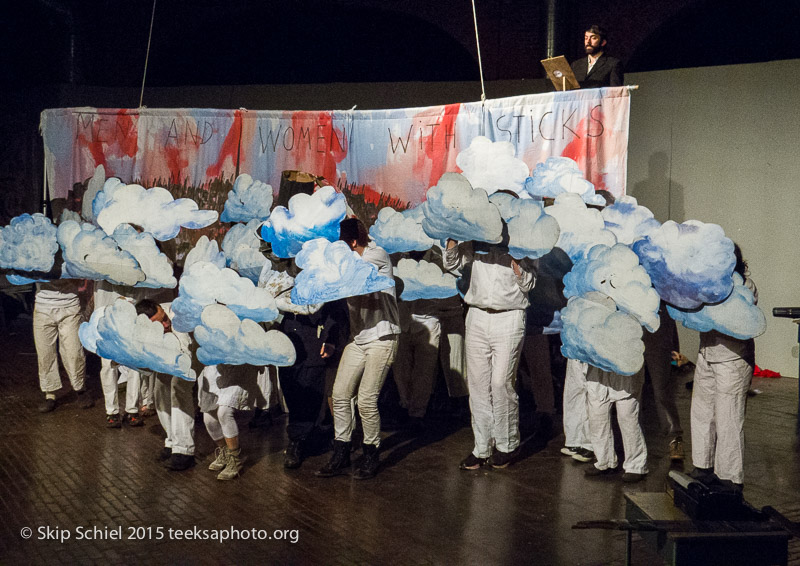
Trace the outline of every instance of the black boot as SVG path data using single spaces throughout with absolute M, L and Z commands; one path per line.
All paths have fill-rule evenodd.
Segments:
M 289 469 L 295 469 L 299 468 L 302 462 L 302 447 L 300 441 L 290 441 L 285 451 L 284 464 L 284 468 Z
M 379 463 L 378 446 L 369 444 L 363 444 L 363 458 L 357 470 L 354 472 L 353 477 L 360 480 L 373 478 L 376 474 L 378 469 Z
M 334 443 L 334 450 L 330 460 L 319 470 L 314 474 L 319 477 L 331 477 L 345 473 L 350 466 L 350 449 L 351 443 L 335 440 Z

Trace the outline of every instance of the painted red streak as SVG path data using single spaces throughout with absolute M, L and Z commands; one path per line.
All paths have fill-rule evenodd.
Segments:
M 431 164 L 428 182 L 429 187 L 435 185 L 447 169 L 448 154 L 451 149 L 455 151 L 454 145 L 455 133 L 455 123 L 461 106 L 458 102 L 454 104 L 445 105 L 443 116 L 435 123 L 439 124 L 434 127 L 430 126 L 430 115 L 415 116 L 413 119 L 416 123 L 421 120 L 425 128 L 429 133 L 423 135 L 422 142 L 423 152 L 418 153 L 417 161 L 413 169 L 416 175 L 423 173 L 426 163 Z
M 215 178 L 219 176 L 226 160 L 230 156 L 232 164 L 236 165 L 239 152 L 240 135 L 242 130 L 242 114 L 241 110 L 235 110 L 233 123 L 226 136 L 220 148 L 220 152 L 217 162 L 209 166 L 206 171 L 206 178 Z
M 88 149 L 92 156 L 95 167 L 102 164 L 106 169 L 106 175 L 114 175 L 107 162 L 107 157 L 133 157 L 137 154 L 138 142 L 138 132 L 132 116 L 127 113 L 128 109 L 118 109 L 115 117 L 105 118 L 97 118 L 92 125 L 92 134 L 90 139 L 82 132 L 77 137 L 79 145 Z
M 588 118 L 581 121 L 576 129 L 577 137 L 565 147 L 561 155 L 573 159 L 584 172 L 584 176 L 593 184 L 596 190 L 607 190 L 605 183 L 604 176 L 600 168 L 600 164 L 598 159 L 599 141 L 600 137 L 591 137 L 587 135 L 588 131 Z M 602 120 L 602 113 L 595 113 L 595 120 Z
M 189 162 L 188 158 L 184 156 L 180 148 L 172 146 L 164 148 L 164 154 L 170 173 L 171 180 L 176 183 L 180 182 L 182 170 L 188 166 Z
M 350 142 L 348 135 L 344 128 L 334 128 L 332 114 L 328 112 L 315 113 L 303 111 L 293 113 L 291 120 L 291 127 L 294 134 L 293 151 L 296 155 L 295 163 L 306 172 L 322 176 L 331 183 L 337 183 L 337 165 L 346 157 Z M 307 132 L 306 137 L 300 135 L 305 128 Z

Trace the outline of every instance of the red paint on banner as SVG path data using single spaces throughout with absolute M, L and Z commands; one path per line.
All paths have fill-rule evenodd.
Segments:
M 428 186 L 434 186 L 447 169 L 448 155 L 451 150 L 455 152 L 455 124 L 461 107 L 460 103 L 444 105 L 444 112 L 436 122 L 430 123 L 430 114 L 415 116 L 412 120 L 423 121 L 424 127 L 428 129 L 430 133 L 422 134 L 421 144 L 424 152 L 419 152 L 414 168 L 414 173 L 418 175 L 424 172 L 426 164 L 430 162 L 430 170 L 428 180 Z
M 604 175 L 600 167 L 600 163 L 598 159 L 599 143 L 600 137 L 594 131 L 589 132 L 588 118 L 580 121 L 576 130 L 576 137 L 563 149 L 561 156 L 573 159 L 584 173 L 584 177 L 594 185 L 595 190 L 608 190 L 605 184 Z M 593 116 L 593 121 L 602 121 L 602 110 Z
M 180 182 L 182 170 L 188 166 L 189 162 L 188 158 L 183 153 L 179 147 L 169 146 L 164 148 L 164 154 L 167 165 L 170 171 L 170 177 L 172 182 L 176 183 Z
M 240 136 L 242 129 L 242 114 L 241 110 L 234 110 L 234 120 L 221 146 L 217 161 L 211 165 L 206 170 L 206 174 L 207 178 L 215 178 L 219 176 L 226 160 L 229 156 L 234 166 L 237 162 L 239 152 Z
M 308 173 L 324 177 L 329 183 L 333 184 L 337 183 L 338 165 L 347 156 L 350 140 L 344 127 L 338 128 L 334 126 L 332 112 L 315 112 L 300 111 L 292 114 L 291 121 L 291 150 L 295 155 L 294 161 L 299 168 Z M 286 140 L 282 140 L 287 149 Z

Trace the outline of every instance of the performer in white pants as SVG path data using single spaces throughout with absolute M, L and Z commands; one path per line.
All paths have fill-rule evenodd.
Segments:
M 641 392 L 644 381 L 644 369 L 631 376 L 625 376 L 601 370 L 593 366 L 589 366 L 586 379 L 589 422 L 593 448 L 597 461 L 593 466 L 587 468 L 585 472 L 587 476 L 605 475 L 616 471 L 618 464 L 614 443 L 610 413 L 612 404 L 616 406 L 617 418 L 622 436 L 625 459 L 623 463 L 624 474 L 622 479 L 626 482 L 642 481 L 648 472 L 647 463 L 647 449 L 643 433 L 639 421 L 639 413 Z
M 465 301 L 469 306 L 466 322 L 465 344 L 470 404 L 475 445 L 466 459 L 461 462 L 460 468 L 467 470 L 477 469 L 487 462 L 495 468 L 504 468 L 510 464 L 519 445 L 519 403 L 515 388 L 517 370 L 525 334 L 525 311 L 529 304 L 527 294 L 535 285 L 535 265 L 529 260 L 516 261 L 501 247 L 489 245 L 487 253 L 475 253 L 471 243 L 458 244 L 449 238 L 444 255 L 444 267 L 449 270 L 471 264 L 471 278 Z M 493 443 L 497 452 L 491 452 Z
M 565 445 L 561 450 L 562 454 L 568 455 L 579 461 L 588 462 L 594 459 L 594 453 L 590 434 L 587 410 L 587 384 L 586 377 L 589 367 L 587 363 L 572 359 L 567 360 L 563 397 L 563 424 L 565 439 Z

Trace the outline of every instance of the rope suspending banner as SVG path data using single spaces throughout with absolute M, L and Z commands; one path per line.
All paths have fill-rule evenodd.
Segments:
M 151 43 L 153 27 L 154 23 L 154 18 L 157 0 L 153 0 L 153 6 L 150 25 L 147 47 L 144 67 L 143 74 L 142 84 L 140 93 L 139 108 L 141 108 L 143 103 L 143 96 L 145 85 L 146 75 Z
M 474 23 L 475 29 L 477 52 L 478 58 L 481 87 L 481 102 L 485 101 L 486 97 L 485 90 L 483 73 L 482 68 L 482 63 L 478 30 L 477 18 L 475 4 L 475 0 L 472 0 L 473 16 Z

